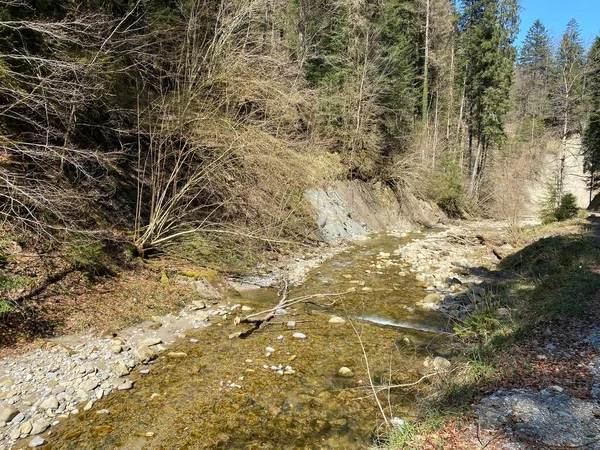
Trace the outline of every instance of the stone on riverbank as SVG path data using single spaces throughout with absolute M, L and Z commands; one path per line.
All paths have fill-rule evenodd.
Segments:
M 19 414 L 19 410 L 17 409 L 13 406 L 5 403 L 1 403 L 0 406 L 0 422 L 10 422 L 13 418 Z
M 337 316 L 334 316 L 329 319 L 328 323 L 333 324 L 345 324 L 346 322 L 346 320 L 341 317 Z
M 40 437 L 35 437 L 29 442 L 28 447 L 30 448 L 34 448 L 39 447 L 45 444 L 46 442 L 46 440 Z
M 304 333 L 298 332 L 297 332 L 293 334 L 292 337 L 298 339 L 306 339 L 307 337 Z

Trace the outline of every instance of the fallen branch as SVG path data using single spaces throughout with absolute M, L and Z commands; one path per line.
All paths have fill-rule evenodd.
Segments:
M 242 317 L 236 317 L 233 324 L 237 325 L 243 323 L 252 323 L 257 325 L 257 327 L 263 327 L 274 317 L 278 309 L 284 309 L 299 303 L 311 303 L 323 308 L 333 306 L 335 301 L 324 305 L 311 301 L 312 299 L 338 297 L 344 295 L 349 292 L 315 294 L 302 296 L 290 299 L 287 298 L 287 282 L 279 292 L 281 299 L 275 307 Z

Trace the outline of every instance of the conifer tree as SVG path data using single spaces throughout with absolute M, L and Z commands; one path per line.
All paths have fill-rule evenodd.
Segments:
M 465 85 L 465 95 L 467 103 L 466 116 L 468 127 L 468 156 L 471 178 L 469 189 L 471 195 L 476 196 L 486 163 L 489 149 L 502 143 L 504 136 L 504 121 L 510 107 L 509 94 L 513 79 L 513 66 L 517 51 L 512 44 L 518 31 L 518 4 L 516 0 L 464 0 L 460 26 L 462 33 L 462 55 Z
M 526 36 L 518 58 L 517 71 L 517 87 L 516 91 L 518 116 L 521 121 L 529 121 L 531 142 L 534 138 L 536 127 L 541 127 L 550 116 L 550 102 L 549 91 L 553 61 L 553 50 L 551 40 L 545 27 L 540 21 L 536 20 L 529 30 Z
M 593 192 L 600 188 L 600 82 L 600 35 L 595 40 L 588 54 L 587 93 L 587 99 L 589 103 L 590 113 L 586 130 L 584 134 L 583 144 L 584 160 L 584 171 L 589 174 L 588 184 L 590 192 L 590 202 L 592 197 Z

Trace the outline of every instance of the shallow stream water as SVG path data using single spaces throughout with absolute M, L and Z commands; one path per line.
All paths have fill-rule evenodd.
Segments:
M 135 382 L 134 390 L 115 393 L 97 402 L 91 410 L 64 421 L 55 428 L 44 449 L 347 449 L 369 448 L 382 420 L 381 415 L 367 387 L 369 379 L 363 354 L 363 347 L 374 383 L 415 381 L 423 371 L 423 358 L 442 352 L 447 335 L 442 318 L 436 313 L 419 309 L 415 304 L 428 293 L 393 251 L 417 236 L 397 237 L 383 233 L 355 243 L 347 250 L 311 271 L 304 285 L 290 290 L 289 298 L 318 293 L 349 292 L 338 298 L 335 304 L 324 308 L 311 304 L 299 304 L 273 319 L 268 326 L 243 339 L 228 337 L 231 333 L 248 329 L 213 316 L 213 326 L 190 334 L 167 351 L 187 353 L 185 358 L 161 357 L 151 365 L 137 367 L 131 377 Z M 257 311 L 277 304 L 276 289 L 260 289 L 233 296 L 229 301 L 246 305 Z M 411 416 L 414 392 L 400 392 L 381 397 L 388 415 L 404 418 Z M 354 377 L 344 378 L 337 374 L 342 365 L 354 371 Z M 293 368 L 294 374 L 280 376 L 275 369 L 280 366 Z M 332 314 L 346 318 L 346 324 L 328 324 Z M 292 338 L 294 332 L 305 333 L 306 339 Z M 274 348 L 272 355 L 267 356 L 266 346 Z M 294 330 L 287 325 L 288 321 L 296 321 Z M 141 369 L 150 369 L 150 374 L 140 374 Z M 97 410 L 108 410 L 109 414 L 97 414 Z M 199 343 L 189 343 L 188 338 L 196 338 Z M 333 299 L 316 299 L 321 304 Z

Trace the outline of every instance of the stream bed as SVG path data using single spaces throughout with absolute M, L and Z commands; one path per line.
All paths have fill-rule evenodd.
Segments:
M 53 429 L 43 449 L 346 449 L 369 448 L 383 419 L 368 387 L 370 378 L 376 383 L 416 381 L 424 371 L 423 362 L 426 357 L 444 353 L 444 343 L 448 337 L 445 319 L 438 312 L 421 309 L 415 305 L 428 293 L 398 255 L 398 249 L 420 235 L 381 234 L 353 243 L 349 248 L 311 271 L 301 286 L 290 289 L 289 297 L 325 293 L 346 292 L 330 305 L 334 297 L 314 300 L 320 304 L 297 304 L 276 317 L 265 327 L 242 339 L 233 335 L 249 326 L 234 326 L 231 318 L 211 317 L 212 326 L 189 333 L 151 364 L 137 367 L 130 377 L 135 383 L 133 390 L 116 392 L 96 403 L 93 408 L 63 421 Z M 277 304 L 277 288 L 262 288 L 234 293 L 227 301 L 259 311 Z M 402 391 L 381 397 L 389 417 L 408 418 L 413 414 L 414 392 Z M 340 367 L 350 368 L 351 376 L 339 376 Z M 346 323 L 329 323 L 331 317 L 343 317 Z M 363 349 L 370 369 L 367 373 Z M 299 332 L 304 338 L 293 337 Z

